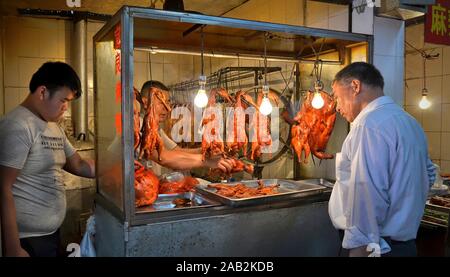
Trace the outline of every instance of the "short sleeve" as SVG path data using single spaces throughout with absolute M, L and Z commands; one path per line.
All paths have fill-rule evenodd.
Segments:
M 0 123 L 0 165 L 1 165 L 17 169 L 22 169 L 27 159 L 30 150 L 33 143 L 33 139 L 30 131 L 24 126 L 17 122 L 13 120 L 5 120 Z

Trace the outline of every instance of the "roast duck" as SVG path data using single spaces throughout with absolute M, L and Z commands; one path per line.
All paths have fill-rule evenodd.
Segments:
M 159 188 L 159 193 L 162 194 L 171 194 L 188 192 L 193 190 L 195 186 L 199 183 L 197 179 L 190 176 L 185 176 L 184 178 L 178 181 L 168 182 L 161 182 Z
M 259 94 L 257 103 L 254 102 L 251 96 L 242 91 L 238 91 L 234 96 L 230 96 L 224 88 L 218 88 L 212 90 L 209 97 L 207 108 L 216 106 L 216 97 L 220 96 L 229 107 L 233 107 L 233 114 L 227 118 L 227 126 L 231 126 L 233 132 L 227 132 L 227 136 L 226 143 L 223 142 L 219 133 L 221 123 L 214 113 L 205 113 L 202 122 L 204 128 L 204 132 L 202 136 L 202 156 L 204 161 L 208 157 L 219 155 L 228 158 L 234 158 L 235 165 L 231 172 L 227 174 L 217 169 L 213 169 L 209 172 L 211 177 L 219 177 L 222 179 L 228 177 L 233 173 L 244 171 L 250 174 L 253 174 L 253 166 L 237 159 L 242 149 L 243 156 L 247 155 L 248 138 L 245 130 L 248 119 L 243 113 L 250 105 L 256 108 L 257 116 L 253 117 L 252 127 L 254 128 L 254 140 L 256 141 L 251 143 L 252 151 L 248 157 L 253 160 L 260 156 L 260 147 L 271 144 L 270 132 L 268 132 L 268 125 L 261 124 L 262 128 L 267 128 L 267 132 L 260 131 L 260 118 L 265 116 L 261 115 L 258 108 L 262 98 L 262 93 Z
M 134 162 L 135 170 L 135 179 L 134 183 L 135 193 L 135 203 L 136 207 L 139 207 L 153 204 L 156 200 L 158 196 L 159 188 L 159 182 L 158 178 L 150 169 L 146 169 L 143 165 L 136 161 Z
M 140 145 L 139 158 L 150 159 L 151 153 L 156 149 L 158 153 L 158 159 L 160 159 L 161 152 L 163 148 L 163 143 L 158 131 L 159 129 L 159 119 L 155 115 L 155 100 L 158 99 L 162 102 L 168 111 L 172 110 L 171 109 L 168 103 L 168 100 L 165 94 L 160 90 L 156 88 L 151 88 L 147 102 L 145 107 L 145 113 L 143 121 L 142 136 L 140 140 Z M 136 121 L 135 126 L 136 128 Z M 136 140 L 135 143 L 136 146 Z
M 308 91 L 300 110 L 292 120 L 288 118 L 287 122 L 291 121 L 293 124 L 291 128 L 291 144 L 297 155 L 299 161 L 306 163 L 308 162 L 308 158 L 311 152 L 316 157 L 320 159 L 332 159 L 334 155 L 325 153 L 326 147 L 334 126 L 336 118 L 336 101 L 327 93 L 323 91 L 319 91 L 324 101 L 324 106 L 320 109 L 316 109 L 312 107 L 312 100 L 315 92 Z M 304 153 L 303 160 L 302 157 L 302 153 Z

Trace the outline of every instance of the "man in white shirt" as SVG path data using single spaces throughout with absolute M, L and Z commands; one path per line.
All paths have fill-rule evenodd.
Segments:
M 351 125 L 351 129 L 343 144 L 341 152 L 336 154 L 336 181 L 329 203 L 329 213 L 334 226 L 343 234 L 342 247 L 349 250 L 349 256 L 416 256 L 415 240 L 423 213 L 428 192 L 435 179 L 435 169 L 428 155 L 427 141 L 423 130 L 414 118 L 407 113 L 390 98 L 383 93 L 384 81 L 379 71 L 372 65 L 360 61 L 349 65 L 337 73 L 333 85 L 333 93 L 337 103 L 337 110 Z

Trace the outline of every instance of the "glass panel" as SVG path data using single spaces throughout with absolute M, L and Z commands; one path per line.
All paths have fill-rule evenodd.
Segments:
M 97 137 L 98 181 L 99 193 L 109 199 L 118 207 L 123 211 L 123 151 L 121 117 L 121 89 L 120 66 L 120 41 L 115 40 L 116 35 L 120 37 L 120 29 L 116 26 L 100 41 L 95 43 L 96 55 L 96 66 L 95 70 L 97 87 L 96 90 L 96 115 Z

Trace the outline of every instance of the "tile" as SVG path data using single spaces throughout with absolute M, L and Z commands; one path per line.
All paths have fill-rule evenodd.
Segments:
M 342 14 L 337 16 L 331 17 L 329 19 L 329 29 L 332 30 L 348 32 L 349 28 L 348 29 L 349 23 L 349 21 L 348 14 Z
M 423 79 L 416 79 L 412 80 L 406 80 L 405 83 L 405 105 L 418 105 L 418 104 L 421 99 L 422 92 L 423 86 Z
M 141 88 L 144 83 L 148 80 L 148 65 L 147 63 L 135 62 L 134 65 L 134 73 L 133 78 L 134 76 L 133 85 L 137 88 Z
M 441 136 L 441 154 L 440 159 L 445 160 L 450 160 L 450 132 L 443 132 Z
M 26 57 L 40 57 L 40 52 L 39 45 L 35 45 L 40 41 L 40 29 L 36 28 L 21 28 L 19 36 L 19 45 L 17 45 L 17 46 L 19 50 L 18 54 L 21 56 Z
M 417 106 L 419 105 L 409 105 L 405 106 L 405 111 L 415 118 L 419 123 L 420 124 L 422 125 L 422 110 Z
M 53 19 L 49 19 L 32 17 L 22 16 L 23 17 L 19 17 L 19 23 L 22 28 L 35 28 L 44 29 L 48 31 L 56 31 L 58 28 L 58 21 L 60 20 Z
M 442 78 L 442 103 L 450 103 L 450 75 L 444 75 Z
M 415 52 L 406 55 L 405 60 L 405 77 L 406 79 L 415 78 L 419 78 L 417 77 L 423 78 L 423 61 L 422 57 L 419 53 Z
M 309 1 L 307 2 L 306 15 L 306 22 L 307 26 L 312 27 L 312 25 L 317 24 L 319 23 L 317 22 L 322 22 L 329 17 L 328 12 L 329 12 L 328 5 L 329 4 L 324 3 Z M 328 27 L 328 23 L 327 26 L 325 27 Z
M 164 64 L 177 64 L 178 62 L 178 55 L 176 54 L 165 53 L 164 56 Z
M 19 86 L 22 87 L 28 87 L 29 83 L 30 80 L 32 76 L 43 63 L 47 61 L 47 59 L 35 58 L 21 58 L 23 57 L 19 58 Z
M 57 30 L 53 31 L 50 31 L 46 29 L 40 29 L 38 30 L 39 38 L 39 57 L 52 58 L 56 58 L 60 57 L 58 49 L 61 42 L 58 38 L 58 34 Z
M 405 40 L 416 48 L 421 50 L 424 46 L 424 24 L 415 24 L 417 25 L 412 25 L 405 28 Z M 407 49 L 409 50 L 411 49 L 408 45 Z
M 447 47 L 443 47 L 442 57 L 443 65 L 443 75 L 445 75 L 450 74 L 450 48 L 448 45 Z
M 427 137 L 428 142 L 429 154 L 431 159 L 440 159 L 440 155 L 441 147 L 440 145 L 441 141 L 441 134 L 438 132 L 425 132 Z
M 5 55 L 4 58 L 4 86 L 7 87 L 15 87 L 19 86 L 19 60 L 18 56 L 10 55 Z
M 442 104 L 442 129 L 440 129 L 444 132 L 450 132 L 450 104 Z
M 301 3 L 301 1 L 295 0 L 286 0 L 286 24 L 300 26 L 304 25 L 303 24 L 303 13 Z
M 164 64 L 164 68 L 163 66 L 164 72 L 163 79 L 164 79 L 163 83 L 168 86 L 174 85 L 174 84 L 178 83 L 179 78 L 178 77 L 178 68 L 177 64 Z
M 20 104 L 20 89 L 18 88 L 5 88 L 5 93 L 4 97 L 5 105 L 5 111 L 3 112 L 7 113 L 13 109 L 18 105 Z
M 423 111 L 422 115 L 423 123 L 423 128 L 425 131 L 434 132 L 440 132 L 441 130 L 441 105 L 437 104 L 431 104 L 433 105 L 429 108 Z
M 30 93 L 29 88 L 19 88 L 19 98 L 18 96 L 19 103 L 23 102 L 25 99 Z
M 154 63 L 152 62 L 159 63 L 164 63 L 164 54 L 162 53 L 151 53 L 150 57 L 149 57 L 151 62 Z
M 89 32 L 92 32 L 97 33 L 105 24 L 106 23 L 98 22 L 92 22 L 88 21 L 88 23 L 87 28 Z
M 194 73 L 194 66 L 191 62 L 191 64 L 179 64 L 178 66 L 179 78 L 179 82 L 187 81 L 198 78 L 198 76 L 195 76 Z
M 347 14 L 349 9 L 347 5 L 331 4 L 326 5 L 328 6 L 329 11 L 329 17 L 340 16 L 338 15 Z
M 286 19 L 286 2 L 283 0 L 279 1 L 268 1 L 268 5 L 270 21 L 275 23 L 286 24 L 287 20 Z
M 438 55 L 440 56 L 435 59 L 429 60 L 426 61 L 426 76 L 437 76 L 442 75 L 442 60 L 443 62 L 442 55 L 442 48 L 437 48 L 433 50 L 435 51 L 429 51 L 426 53 L 431 54 L 440 54 Z M 422 68 L 423 71 L 423 65 L 421 68 Z
M 151 71 L 149 72 L 150 76 L 150 79 L 155 80 L 162 82 L 163 82 L 164 78 L 164 65 L 161 63 L 152 63 L 151 66 Z
M 148 59 L 149 52 L 145 51 L 134 50 L 134 53 L 133 57 L 135 62 L 147 63 L 149 58 Z
M 64 29 L 59 29 L 57 30 L 58 38 L 58 52 L 57 56 L 60 58 L 69 59 L 71 55 L 72 40 L 71 37 L 71 28 L 70 30 Z M 89 59 L 93 59 L 92 48 L 92 44 L 88 36 L 87 54 L 87 58 Z
M 442 103 L 442 77 L 431 77 L 426 79 L 426 85 L 428 92 L 428 97 L 432 104 L 439 105 Z
M 441 160 L 440 168 L 441 173 L 448 173 L 446 174 L 450 173 L 450 160 Z

